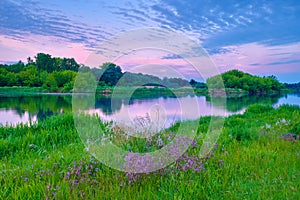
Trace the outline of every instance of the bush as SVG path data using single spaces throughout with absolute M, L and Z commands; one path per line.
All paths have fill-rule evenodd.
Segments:
M 296 134 L 296 135 L 300 135 L 300 121 L 299 121 L 295 123 L 290 130 L 290 132 Z
M 250 140 L 254 138 L 255 137 L 255 133 L 254 135 L 249 128 L 244 126 L 243 124 L 240 125 L 228 128 L 227 130 L 229 135 L 231 136 L 238 141 Z
M 277 112 L 281 113 L 285 112 L 289 113 L 298 112 L 300 113 L 300 107 L 296 105 L 295 105 L 283 104 L 285 105 L 281 105 L 277 110 Z
M 201 117 L 199 120 L 199 124 L 197 132 L 197 134 L 202 133 L 207 133 L 211 120 L 211 116 L 203 116 L 205 117 Z
M 263 113 L 270 112 L 275 109 L 270 105 L 260 104 L 252 104 L 254 105 L 250 105 L 247 109 L 245 113 L 246 114 L 259 114 Z

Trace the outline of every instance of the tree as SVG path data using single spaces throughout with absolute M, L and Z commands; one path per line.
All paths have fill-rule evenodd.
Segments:
M 27 64 L 30 65 L 34 65 L 35 64 L 32 58 L 30 57 L 28 57 L 27 60 Z
M 215 76 L 208 79 L 207 80 L 207 84 L 209 84 L 214 87 L 220 87 L 220 81 L 222 81 L 223 80 L 225 88 L 231 88 L 242 89 L 247 91 L 251 94 L 253 94 L 259 92 L 267 93 L 271 91 L 272 90 L 276 91 L 280 91 L 284 86 L 279 82 L 275 76 L 263 77 L 254 76 L 247 73 L 242 72 L 238 70 L 233 70 L 220 74 L 222 75 Z M 215 80 L 219 78 L 219 81 Z
M 18 79 L 16 74 L 12 72 L 8 72 L 6 75 L 7 81 L 7 86 L 17 86 L 18 84 Z
M 40 86 L 41 84 L 38 74 L 38 71 L 36 66 L 28 65 L 30 66 L 26 66 L 26 69 L 18 74 L 20 83 L 20 85 L 25 86 L 31 86 L 29 87 L 36 86 Z
M 66 83 L 73 81 L 74 81 L 75 77 L 76 77 L 76 73 L 72 71 L 68 70 L 64 70 L 66 71 L 58 71 L 60 72 L 56 71 L 51 74 L 54 76 L 54 77 L 57 83 L 58 88 L 59 87 L 63 87 Z
M 101 68 L 104 72 L 100 78 L 99 82 L 100 81 L 102 81 L 111 86 L 112 86 L 116 85 L 118 81 L 122 76 L 123 75 L 122 71 L 120 67 L 113 63 L 104 63 Z
M 79 72 L 77 75 L 76 81 L 74 85 L 74 92 L 95 92 L 96 88 L 96 84 L 97 84 L 96 80 L 94 76 L 91 72 Z
M 7 66 L 7 70 L 11 72 L 18 73 L 23 70 L 24 70 L 25 65 L 24 64 L 22 61 L 19 61 L 18 63 Z
M 49 89 L 50 88 L 51 91 L 56 91 L 58 90 L 58 86 L 56 80 L 54 76 L 54 74 L 49 74 L 46 79 L 45 83 L 45 87 L 46 85 Z
M 51 58 L 51 55 L 42 53 L 38 53 L 36 57 L 35 56 L 36 61 L 36 65 L 37 65 L 39 71 L 44 70 L 48 72 L 53 72 L 55 70 L 54 63 L 54 59 Z
M 0 86 L 7 86 L 8 79 L 6 75 L 7 75 L 8 71 L 4 68 L 0 68 Z
M 210 89 L 222 89 L 224 88 L 223 79 L 222 81 L 222 77 L 221 75 L 217 75 L 212 77 L 211 77 L 206 80 L 207 87 Z
M 75 60 L 74 58 L 63 58 L 62 61 L 60 70 L 68 70 L 75 71 L 77 72 L 80 66 Z

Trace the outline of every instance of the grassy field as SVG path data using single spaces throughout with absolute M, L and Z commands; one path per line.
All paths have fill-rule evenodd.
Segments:
M 299 141 L 300 127 L 300 107 L 283 105 L 277 109 L 263 105 L 251 105 L 243 115 L 236 115 L 226 118 L 223 131 L 213 150 L 204 158 L 199 157 L 199 151 L 210 121 L 210 117 L 203 117 L 199 119 L 199 125 L 194 142 L 185 154 L 173 164 L 158 171 L 146 174 L 133 174 L 117 171 L 109 168 L 102 164 L 86 151 L 75 129 L 72 115 L 68 114 L 55 116 L 46 120 L 30 126 L 20 124 L 16 127 L 0 127 L 0 199 L 300 199 L 300 145 Z M 165 134 L 176 134 L 176 125 L 163 133 Z M 108 129 L 108 124 L 101 124 Z

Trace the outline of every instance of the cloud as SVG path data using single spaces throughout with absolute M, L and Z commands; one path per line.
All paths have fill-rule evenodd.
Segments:
M 63 14 L 58 10 L 48 9 L 39 4 L 30 5 L 34 3 L 30 1 L 26 2 L 21 1 L 21 3 L 19 4 L 9 1 L 0 1 L 0 34 L 4 35 L 8 35 L 12 38 L 17 39 L 23 41 L 32 42 L 32 40 L 28 40 L 28 35 L 31 34 L 56 37 L 63 38 L 72 42 L 80 42 L 92 46 L 93 43 L 98 43 L 106 39 L 110 34 L 102 28 L 89 26 L 84 23 L 71 20 L 68 16 Z
M 291 81 L 297 82 L 300 79 L 295 77 L 297 73 L 300 77 L 299 65 L 300 59 L 299 61 L 300 54 L 299 50 L 300 42 L 299 43 L 273 46 L 270 46 L 258 43 L 251 43 L 233 46 L 222 47 L 225 48 L 232 49 L 229 52 L 211 55 L 212 60 L 214 61 L 221 71 L 227 71 L 231 69 L 239 69 L 246 72 L 258 75 L 263 75 L 261 74 L 269 75 L 273 74 L 278 76 L 278 78 L 284 81 Z M 294 79 L 286 80 L 286 75 L 282 75 L 287 73 L 291 74 Z
M 187 0 L 155 0 L 151 1 L 145 0 L 119 1 L 64 1 L 54 0 L 50 1 L 34 0 L 22 0 L 16 1 L 0 1 L 0 34 L 3 40 L 0 44 L 1 53 L 0 60 L 5 61 L 18 60 L 41 50 L 48 51 L 54 55 L 63 55 L 67 52 L 81 60 L 90 52 L 105 50 L 98 47 L 104 42 L 118 34 L 135 28 L 154 27 L 161 27 L 169 30 L 173 30 L 186 35 L 204 47 L 222 70 L 238 67 L 242 70 L 251 71 L 255 73 L 279 72 L 290 73 L 300 70 L 297 66 L 300 55 L 299 49 L 300 35 L 300 2 L 296 0 L 284 1 L 275 0 L 271 2 L 265 1 L 243 1 L 231 0 L 214 2 L 206 0 L 197 1 Z M 160 59 L 177 61 L 179 55 L 169 55 L 160 56 Z
M 182 56 L 177 54 L 170 54 L 165 56 L 164 56 L 160 59 L 178 59 L 182 58 Z
M 284 65 L 294 63 L 299 63 L 300 61 L 300 59 L 296 59 L 296 60 L 280 61 L 269 63 L 265 64 L 267 65 Z
M 21 60 L 25 62 L 28 56 L 32 57 L 35 56 L 38 52 L 48 53 L 56 57 L 66 57 L 70 58 L 71 57 L 75 58 L 78 63 L 84 63 L 87 58 L 91 52 L 85 49 L 84 45 L 79 43 L 70 43 L 64 39 L 51 36 L 45 36 L 30 34 L 28 34 L 27 39 L 30 40 L 36 40 L 43 41 L 40 43 L 31 43 L 29 46 L 28 43 L 11 38 L 6 36 L 0 35 L 0 51 L 1 53 L 0 58 L 2 61 L 2 63 L 6 63 L 8 64 L 12 62 L 12 60 L 18 61 Z

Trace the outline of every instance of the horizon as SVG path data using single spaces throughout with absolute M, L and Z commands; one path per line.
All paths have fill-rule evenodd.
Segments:
M 188 79 L 185 79 L 185 77 L 183 77 L 169 76 L 165 78 L 180 78 L 189 81 L 194 80 L 200 83 L 202 83 L 201 82 L 206 84 L 207 79 L 203 79 L 201 80 L 192 78 Z M 155 76 L 161 79 L 162 79 L 166 77 L 162 77 L 157 74 L 153 73 L 140 72 L 128 71 L 122 71 L 123 73 L 127 72 L 136 73 L 136 74 L 140 73 L 144 75 L 150 75 Z M 20 60 L 17 62 L 7 63 L 3 63 L 3 65 L 11 65 L 16 64 L 21 61 L 21 62 L 26 65 L 29 63 L 24 62 L 21 60 Z M 223 72 L 222 73 L 228 72 L 234 70 L 238 70 L 244 73 L 248 73 L 236 68 L 232 68 L 234 69 L 230 69 Z M 282 82 L 279 80 L 281 83 L 286 84 L 296 84 L 300 83 L 300 81 L 296 82 L 289 82 L 291 83 L 286 82 Z M 101 66 L 97 67 L 93 67 L 84 65 L 85 67 L 94 68 L 99 68 L 99 70 Z M 254 76 L 263 77 L 267 77 L 269 76 L 264 76 L 256 75 Z M 77 63 L 80 65 L 82 65 L 82 63 Z M 118 66 L 121 68 L 122 70 L 122 66 Z M 255 75 L 250 73 L 249 73 L 251 75 Z M 51 57 L 53 58 L 56 56 Z M 276 77 L 277 79 L 279 78 L 277 77 Z M 1 62 L 0 64 L 1 66 Z M 102 64 L 104 64 L 103 62 Z M 271 74 L 270 76 L 272 76 Z
M 97 51 L 99 44 L 121 33 L 135 29 L 151 27 L 157 27 L 182 33 L 195 41 L 207 51 L 220 72 L 224 72 L 235 69 L 258 76 L 276 76 L 281 83 L 298 83 L 300 75 L 300 25 L 299 21 L 300 13 L 300 2 L 295 0 L 285 1 L 258 1 L 240 2 L 235 0 L 215 3 L 208 1 L 145 1 L 112 2 L 102 1 L 77 2 L 69 1 L 62 2 L 55 0 L 50 2 L 36 1 L 0 1 L 0 48 L 1 52 L 0 63 L 11 64 L 20 60 L 25 61 L 27 57 L 32 57 L 41 51 L 56 57 L 74 58 L 78 63 L 84 64 L 89 56 Z M 143 64 L 159 63 L 176 68 L 182 68 L 182 73 L 191 79 L 199 80 L 198 76 L 189 73 L 189 68 L 174 54 L 163 54 L 159 52 L 152 52 L 148 52 L 125 58 L 116 64 L 122 67 L 122 71 L 127 71 L 130 67 Z

